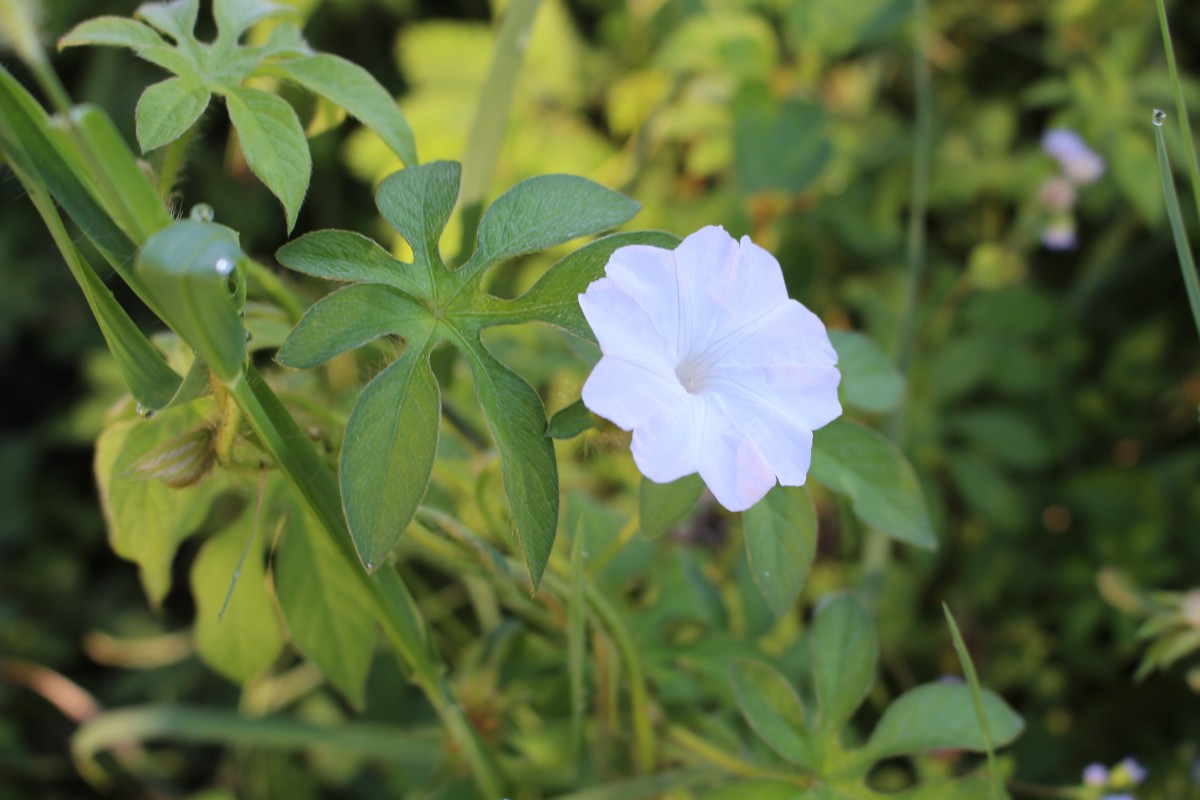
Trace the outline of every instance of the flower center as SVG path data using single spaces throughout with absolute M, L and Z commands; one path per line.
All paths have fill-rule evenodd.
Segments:
M 704 391 L 711 382 L 709 371 L 710 366 L 703 357 L 692 356 L 685 359 L 675 366 L 676 377 L 685 390 L 692 394 L 698 394 Z

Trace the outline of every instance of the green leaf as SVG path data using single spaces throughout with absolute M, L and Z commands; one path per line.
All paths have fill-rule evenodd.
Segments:
M 276 254 L 277 260 L 289 269 L 312 276 L 329 280 L 389 285 L 418 297 L 428 297 L 427 282 L 413 266 L 399 261 L 368 237 L 353 232 L 337 230 L 323 230 L 304 235 L 280 248 Z
M 894 410 L 902 399 L 905 388 L 905 380 L 887 355 L 869 338 L 861 333 L 850 331 L 829 331 L 829 337 L 838 355 L 838 365 L 842 378 L 840 386 L 843 400 L 846 404 L 869 412 L 880 413 Z
M 578 303 L 578 297 L 594 281 L 604 276 L 604 271 L 611 254 L 620 247 L 631 245 L 643 245 L 674 249 L 681 240 L 673 234 L 651 231 L 612 234 L 584 245 L 559 261 L 526 293 L 512 302 L 510 308 L 527 312 L 527 316 L 556 326 L 583 339 L 595 342 L 595 338 L 583 315 Z
M 166 43 L 152 28 L 134 19 L 112 16 L 102 16 L 87 20 L 77 25 L 61 38 L 58 43 L 59 50 L 74 46 L 102 46 L 127 47 L 136 51 L 149 47 L 162 46 Z
M 285 535 L 276 555 L 274 573 L 280 607 L 296 648 L 316 664 L 329 681 L 361 712 L 365 702 L 365 687 L 375 646 L 376 630 L 372 601 L 351 571 L 350 565 L 339 555 L 327 534 L 299 505 L 290 502 Z
M 419 166 L 411 166 L 392 174 L 381 183 L 376 195 L 376 204 L 385 220 L 404 237 L 414 251 L 415 264 L 428 286 L 434 279 L 433 271 L 443 269 L 438 245 L 441 235 L 454 208 L 458 194 L 462 168 L 457 162 L 439 161 Z
M 796 100 L 780 102 L 772 98 L 766 87 L 759 84 L 752 84 L 738 95 L 734 103 L 734 146 L 735 162 L 741 184 L 746 191 L 778 190 L 794 193 L 800 192 L 816 179 L 832 158 L 833 146 L 826 132 L 826 113 L 820 105 Z
M 189 129 L 200 117 L 209 104 L 210 92 L 201 84 L 177 76 L 152 85 L 143 92 L 136 107 L 136 131 L 139 144 L 143 152 L 148 152 L 175 140 Z
M 697 474 L 692 474 L 669 483 L 661 484 L 642 477 L 639 493 L 639 520 L 643 535 L 650 538 L 657 538 L 668 532 L 691 512 L 705 488 L 702 478 Z
M 326 53 L 287 60 L 271 65 L 292 80 L 344 109 L 376 133 L 395 154 L 409 167 L 417 165 L 417 151 L 412 131 L 392 96 L 364 69 L 342 58 Z
M 138 253 L 135 270 L 147 293 L 162 311 L 162 318 L 170 323 L 175 331 L 222 380 L 229 381 L 241 373 L 246 351 L 244 329 L 228 287 L 228 278 L 243 256 L 232 230 L 219 225 L 182 219 L 151 237 Z
M 793 784 L 771 780 L 749 780 L 728 783 L 703 795 L 703 800 L 805 800 L 811 796 L 807 791 Z
M 547 421 L 541 400 L 529 384 L 496 360 L 478 340 L 460 340 L 460 345 L 470 365 L 477 395 L 500 454 L 503 484 L 515 525 L 517 535 L 533 584 L 537 587 L 548 560 L 555 536 L 558 515 L 559 493 L 557 468 L 552 442 L 545 435 Z
M 256 89 L 238 88 L 227 91 L 225 96 L 230 117 L 249 167 L 283 204 L 289 232 L 293 229 L 311 177 L 312 163 L 303 128 L 295 112 L 287 102 L 276 96 Z
M 774 614 L 781 617 L 792 609 L 803 587 L 816 553 L 817 537 L 817 516 L 807 490 L 802 487 L 775 486 L 763 500 L 742 514 L 746 549 L 754 580 Z
M 973 705 L 970 687 L 965 684 L 924 684 L 904 694 L 888 706 L 861 755 L 874 761 L 887 757 L 945 749 L 961 749 L 984 753 L 987 744 Z M 1016 739 L 1023 727 L 1022 719 L 999 697 L 986 689 L 982 694 L 982 703 L 995 746 L 1004 746 Z
M 870 619 L 860 605 L 848 596 L 839 596 L 830 600 L 820 607 L 814 620 L 811 645 L 816 696 L 820 708 L 819 731 L 828 736 L 836 734 L 850 718 L 867 694 L 874 680 L 877 654 L 876 638 Z
M 269 17 L 284 14 L 296 14 L 295 9 L 266 0 L 213 0 L 213 14 L 218 32 L 217 41 L 221 46 L 230 47 L 236 44 L 239 37 L 255 24 Z
M 866 523 L 877 528 L 893 538 L 927 549 L 934 549 L 936 544 L 922 491 L 911 466 L 895 446 L 874 432 L 856 423 L 840 418 L 817 432 L 814 441 L 811 475 L 815 480 L 835 491 L 846 494 L 852 499 L 855 513 Z
M 208 540 L 198 554 L 191 573 L 191 585 L 196 604 L 194 632 L 198 654 L 207 664 L 220 674 L 238 684 L 244 683 L 266 668 L 280 654 L 284 643 L 272 596 L 267 587 L 263 554 L 264 542 L 270 541 L 273 531 L 268 529 L 266 514 L 257 520 L 261 530 L 255 530 L 256 506 L 251 503 L 237 521 Z
M 155 28 L 173 38 L 179 45 L 194 42 L 193 33 L 199 12 L 199 0 L 171 0 L 167 2 L 144 3 L 134 13 L 143 19 Z
M 490 266 L 506 259 L 558 245 L 579 237 L 612 228 L 631 219 L 640 208 L 639 204 L 620 194 L 582 177 L 566 175 L 546 175 L 525 180 L 501 195 L 486 211 L 479 226 L 477 250 L 461 269 L 461 281 L 470 282 Z
M 601 421 L 587 409 L 582 400 L 578 400 L 557 412 L 550 419 L 546 434 L 549 438 L 562 440 L 574 438 L 587 430 L 599 427 Z
M 418 333 L 421 322 L 430 319 L 429 311 L 411 298 L 390 286 L 359 284 L 345 287 L 326 296 L 310 307 L 283 343 L 275 358 L 282 365 L 297 369 L 311 368 L 343 352 L 385 335 L 396 334 L 410 338 Z
M 812 742 L 806 731 L 803 707 L 797 694 L 789 682 L 772 667 L 757 661 L 738 659 L 731 667 L 732 686 L 736 702 L 743 715 L 759 737 L 783 758 L 800 767 L 813 768 Z
M 210 479 L 185 489 L 173 489 L 161 482 L 137 473 L 134 467 L 146 454 L 205 422 L 205 416 L 198 404 L 158 414 L 153 420 L 134 419 L 118 422 L 106 427 L 97 441 L 94 468 L 111 547 L 117 555 L 138 564 L 142 584 L 151 603 L 157 606 L 171 589 L 172 563 L 179 544 L 197 531 L 205 519 L 214 499 L 222 487 L 220 482 Z
M 384 563 L 395 544 L 411 520 L 429 485 L 439 433 L 440 395 L 425 350 L 426 339 L 410 340 L 403 356 L 374 378 L 361 394 L 348 422 L 340 462 L 340 477 L 343 505 L 355 547 L 369 571 Z

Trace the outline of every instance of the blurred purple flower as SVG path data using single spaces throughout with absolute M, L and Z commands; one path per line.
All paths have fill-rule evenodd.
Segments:
M 1056 176 L 1045 181 L 1039 189 L 1039 200 L 1046 209 L 1053 212 L 1063 212 L 1068 211 L 1074 206 L 1076 199 L 1076 192 L 1075 185 L 1069 180 L 1061 176 Z
M 1086 786 L 1097 787 L 1101 787 L 1107 785 L 1109 777 L 1109 771 L 1103 764 L 1097 763 L 1091 763 L 1083 771 L 1083 781 Z
M 1091 149 L 1078 134 L 1068 128 L 1058 128 L 1048 131 L 1042 138 L 1042 149 L 1058 162 L 1065 176 L 1076 185 L 1086 185 L 1094 182 L 1104 173 L 1106 165 L 1104 159 Z
M 1118 764 L 1116 769 L 1124 772 L 1126 777 L 1135 785 L 1140 785 L 1146 778 L 1149 772 L 1137 761 L 1132 757 L 1127 757 Z
M 1042 230 L 1041 239 L 1044 246 L 1051 250 L 1062 251 L 1073 250 L 1077 244 L 1076 233 L 1073 221 L 1068 218 L 1052 221 Z

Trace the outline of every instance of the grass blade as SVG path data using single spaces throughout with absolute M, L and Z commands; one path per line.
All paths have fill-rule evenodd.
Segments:
M 986 747 L 987 758 L 992 800 L 1001 800 L 1006 797 L 996 763 L 994 742 L 984 708 L 982 692 L 974 666 L 956 622 L 947 604 L 943 603 L 944 612 L 952 635 L 954 647 L 971 690 L 971 695 Z
M 1166 147 L 1160 119 L 1156 111 L 1155 118 L 1155 134 L 1157 145 L 1158 160 L 1168 215 L 1190 306 L 1198 335 L 1200 335 L 1200 281 L 1198 281 L 1195 263 L 1188 239 Z

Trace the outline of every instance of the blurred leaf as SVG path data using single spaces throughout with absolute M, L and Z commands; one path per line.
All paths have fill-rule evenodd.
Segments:
M 557 468 L 552 442 L 545 435 L 547 423 L 543 406 L 537 394 L 525 381 L 495 360 L 480 341 L 459 341 L 469 362 L 478 398 L 500 455 L 504 491 L 511 509 L 517 537 L 535 588 L 539 583 L 552 547 L 557 526 L 559 493 Z
M 855 513 L 865 522 L 881 530 L 893 538 L 927 549 L 936 548 L 936 541 L 930 523 L 923 493 L 911 466 L 896 447 L 871 430 L 843 418 L 835 421 L 815 434 L 811 476 L 832 490 L 846 494 L 852 499 Z
M 225 93 L 227 108 L 248 165 L 284 206 L 289 232 L 293 229 L 307 190 L 312 170 L 311 158 L 303 128 L 295 112 L 287 102 L 278 97 L 256 89 L 234 88 Z
M 320 54 L 312 56 L 275 62 L 273 67 L 314 93 L 328 99 L 371 128 L 406 165 L 413 166 L 417 164 L 416 146 L 409 124 L 391 96 L 370 73 L 353 63 L 334 55 Z
M 218 33 L 217 40 L 220 45 L 230 47 L 236 44 L 239 37 L 254 25 L 266 18 L 282 14 L 295 13 L 293 9 L 287 5 L 274 3 L 267 0 L 213 0 L 212 11 Z
M 742 513 L 746 549 L 754 579 L 771 609 L 779 617 L 791 611 L 802 589 L 815 556 L 817 543 L 817 519 L 815 509 L 806 489 L 802 487 L 775 486 L 760 503 Z
M 791 12 L 787 19 L 787 31 L 794 47 L 808 51 L 818 51 L 828 56 L 838 56 L 879 39 L 896 29 L 911 16 L 913 0 L 860 0 L 850 5 L 837 0 L 807 0 L 791 6 Z
M 793 784 L 767 780 L 750 780 L 728 783 L 703 795 L 703 800 L 804 800 L 810 797 L 810 793 Z
M 190 405 L 158 414 L 153 420 L 134 419 L 117 422 L 106 427 L 97 441 L 94 468 L 111 547 L 119 556 L 137 563 L 145 592 L 153 605 L 159 604 L 170 589 L 174 556 L 179 543 L 197 531 L 208 515 L 212 502 L 223 486 L 220 481 L 210 479 L 184 489 L 172 489 L 163 483 L 137 474 L 134 467 L 146 454 L 205 422 L 202 405 Z
M 990 408 L 977 408 L 956 413 L 946 421 L 947 428 L 961 435 L 985 455 L 1001 464 L 1017 468 L 1036 469 L 1046 466 L 1053 456 L 1047 443 L 1048 436 L 1040 431 L 1028 415 L 1012 409 L 994 407 Z
M 1027 500 L 1010 478 L 990 461 L 969 453 L 951 452 L 946 454 L 946 462 L 955 485 L 971 509 L 1002 529 L 1008 531 L 1019 531 L 1028 520 L 1029 512 Z
M 947 749 L 963 749 L 984 753 L 987 745 L 973 706 L 970 687 L 965 684 L 939 684 L 920 686 L 903 694 L 887 708 L 870 739 L 861 752 L 863 756 L 875 760 L 900 755 Z M 1023 729 L 1023 721 L 1000 697 L 986 690 L 982 694 L 982 703 L 995 746 L 1001 747 L 1011 743 Z
M 697 474 L 692 474 L 669 483 L 660 484 L 643 477 L 640 483 L 639 500 L 639 513 L 640 527 L 643 535 L 649 538 L 657 538 L 668 532 L 691 512 L 705 488 L 704 480 Z
M 805 728 L 804 711 L 798 696 L 788 681 L 773 668 L 761 662 L 742 659 L 735 661 L 731 668 L 732 686 L 736 702 L 743 715 L 760 738 L 784 759 L 798 766 L 811 769 L 813 765 L 813 744 Z
M 275 557 L 274 575 L 280 608 L 297 649 L 316 664 L 329 681 L 361 712 L 365 702 L 365 686 L 375 647 L 376 628 L 372 603 L 361 585 L 349 571 L 352 567 L 339 555 L 326 532 L 297 504 L 291 503 L 287 512 L 286 533 Z
M 772 189 L 793 193 L 801 192 L 820 174 L 833 155 L 833 146 L 826 133 L 826 115 L 822 106 L 800 101 L 776 102 L 764 86 L 752 86 L 742 91 L 734 102 L 735 121 L 734 132 L 735 160 L 740 181 L 744 191 L 753 192 Z
M 191 586 L 196 605 L 195 635 L 197 649 L 202 659 L 217 672 L 238 684 L 243 684 L 267 667 L 280 654 L 284 643 L 272 596 L 267 587 L 263 555 L 264 542 L 270 540 L 272 534 L 265 514 L 258 520 L 260 529 L 255 532 L 256 510 L 252 502 L 238 520 L 208 540 L 201 549 L 191 570 Z M 249 550 L 243 562 L 242 555 L 248 546 Z
M 425 339 L 411 340 L 402 357 L 373 379 L 360 395 L 346 428 L 339 473 L 345 514 L 356 548 L 369 571 L 383 564 L 411 520 L 429 484 L 438 440 L 440 413 L 440 394 L 428 362 Z
M 166 34 L 180 44 L 191 41 L 199 10 L 199 0 L 169 0 L 162 2 L 154 2 L 144 3 L 138 7 L 136 14 L 158 30 Z
M 148 87 L 141 96 L 136 109 L 137 139 L 143 152 L 148 152 L 176 140 L 194 124 L 208 107 L 210 96 L 209 90 L 203 85 L 190 79 L 172 77 Z
M 814 620 L 811 643 L 816 697 L 820 708 L 819 729 L 825 737 L 835 736 L 852 716 L 874 683 L 877 652 L 875 633 L 870 619 L 858 602 L 848 596 L 839 596 L 829 600 L 819 607 Z
M 840 387 L 844 401 L 849 405 L 871 412 L 880 413 L 895 409 L 903 397 L 905 386 L 904 379 L 887 355 L 869 338 L 858 332 L 835 330 L 829 332 L 830 339 L 838 355 L 838 367 L 842 376 Z

